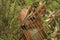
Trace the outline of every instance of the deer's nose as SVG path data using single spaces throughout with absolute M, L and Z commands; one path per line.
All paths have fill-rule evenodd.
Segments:
M 25 30 L 26 30 L 26 25 L 23 23 L 21 26 L 22 29 Z

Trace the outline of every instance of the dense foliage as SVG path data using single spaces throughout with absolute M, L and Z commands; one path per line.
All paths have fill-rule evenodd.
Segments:
M 45 2 L 46 4 L 46 13 L 44 17 L 42 19 L 42 23 L 45 29 L 46 35 L 47 33 L 48 40 L 52 38 L 51 37 L 52 32 L 57 31 L 59 31 L 60 33 L 59 27 L 60 29 L 60 13 L 59 15 L 60 11 L 60 1 L 58 0 L 0 0 L 0 40 L 22 40 L 20 39 L 22 35 L 21 27 L 20 29 L 20 24 L 18 20 L 18 15 L 20 10 L 23 8 L 27 7 L 34 2 L 39 2 L 40 5 L 41 2 Z M 60 39 L 60 36 L 57 35 L 56 38 L 58 39 L 56 40 L 60 40 L 59 37 Z M 54 17 L 53 18 L 53 16 L 54 16 Z

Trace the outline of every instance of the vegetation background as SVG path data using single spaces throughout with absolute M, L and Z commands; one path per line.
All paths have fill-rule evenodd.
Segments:
M 18 13 L 22 8 L 25 8 L 28 7 L 29 5 L 32 4 L 33 2 L 39 2 L 39 3 L 43 2 L 43 1 L 46 2 L 46 14 L 45 14 L 45 17 L 42 18 L 42 20 L 43 22 L 42 22 L 45 29 L 45 32 L 46 32 L 48 38 L 47 39 L 50 40 L 51 37 L 51 35 L 53 31 L 55 32 L 55 31 L 57 32 L 60 33 L 59 27 L 60 28 L 60 0 L 0 0 L 0 40 L 21 40 L 20 38 L 21 38 L 22 35 L 22 32 L 20 27 L 20 24 L 18 20 L 18 15 L 19 13 Z M 57 40 L 60 40 L 60 35 L 57 35 L 56 38 L 57 38 Z M 49 19 L 48 17 L 50 17 Z M 47 22 L 49 20 L 49 22 Z M 53 16 L 55 16 L 53 17 Z M 23 1 L 23 2 L 22 1 Z M 50 16 L 49 16 L 50 15 Z

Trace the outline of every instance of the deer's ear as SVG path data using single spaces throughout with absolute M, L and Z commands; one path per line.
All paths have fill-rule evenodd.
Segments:
M 19 16 L 18 17 L 21 22 L 23 21 L 27 14 L 28 10 L 29 9 L 24 8 L 26 9 L 22 9 L 19 13 Z

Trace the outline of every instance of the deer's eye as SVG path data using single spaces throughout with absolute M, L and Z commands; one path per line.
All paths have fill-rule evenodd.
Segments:
M 33 21 L 33 18 L 31 16 L 30 20 Z
M 36 17 L 34 16 L 32 17 L 31 17 L 28 19 L 34 22 L 36 21 Z
M 33 20 L 37 19 L 33 16 L 33 18 L 32 16 Z

